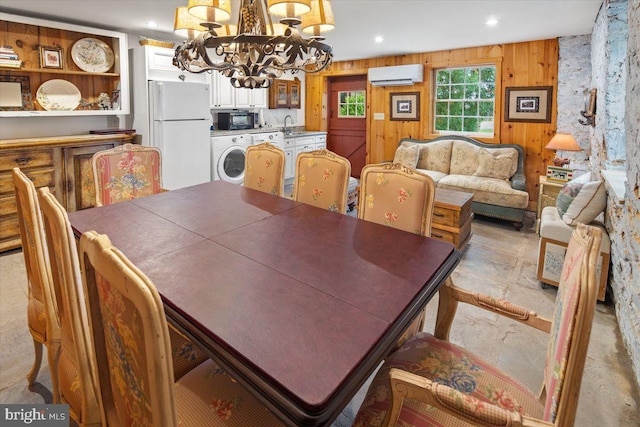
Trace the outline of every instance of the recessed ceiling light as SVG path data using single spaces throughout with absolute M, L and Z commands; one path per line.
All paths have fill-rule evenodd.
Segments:
M 495 18 L 490 18 L 486 21 L 486 25 L 489 26 L 495 26 L 497 25 L 499 21 Z
M 154 21 L 148 21 L 146 25 L 147 25 L 147 27 L 151 28 L 155 28 L 159 25 Z
M 381 36 L 376 36 L 374 39 L 375 42 L 378 43 L 382 43 L 384 40 L 385 39 Z

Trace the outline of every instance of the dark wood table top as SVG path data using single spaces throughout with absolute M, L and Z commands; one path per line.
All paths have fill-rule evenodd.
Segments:
M 113 243 L 154 282 L 163 300 L 168 320 L 194 340 L 289 425 L 328 425 L 333 421 L 382 360 L 410 322 L 418 315 L 459 261 L 461 255 L 451 244 L 371 223 L 242 187 L 217 181 L 118 204 L 69 213 L 76 237 L 89 230 L 107 234 Z

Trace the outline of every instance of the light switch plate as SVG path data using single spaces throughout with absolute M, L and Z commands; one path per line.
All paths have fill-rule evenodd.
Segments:
M 383 113 L 374 113 L 374 120 L 384 120 L 385 118 L 385 114 Z

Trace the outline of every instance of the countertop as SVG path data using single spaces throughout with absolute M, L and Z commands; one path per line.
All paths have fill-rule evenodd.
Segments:
M 256 134 L 260 133 L 283 132 L 282 128 L 277 128 L 260 128 L 240 130 L 219 130 L 211 131 L 210 134 L 211 137 L 219 136 L 236 135 Z M 304 136 L 319 135 L 323 135 L 327 133 L 324 131 L 309 131 L 302 129 L 297 128 L 293 128 L 292 133 L 283 136 L 286 138 L 295 138 Z

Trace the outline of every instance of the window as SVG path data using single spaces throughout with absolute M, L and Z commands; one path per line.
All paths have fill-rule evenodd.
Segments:
M 355 117 L 360 118 L 365 117 L 365 90 L 359 91 L 342 91 L 338 92 L 338 117 L 344 118 Z
M 436 133 L 485 134 L 494 134 L 495 90 L 496 65 L 484 65 L 467 67 L 439 69 L 435 70 L 434 128 Z

